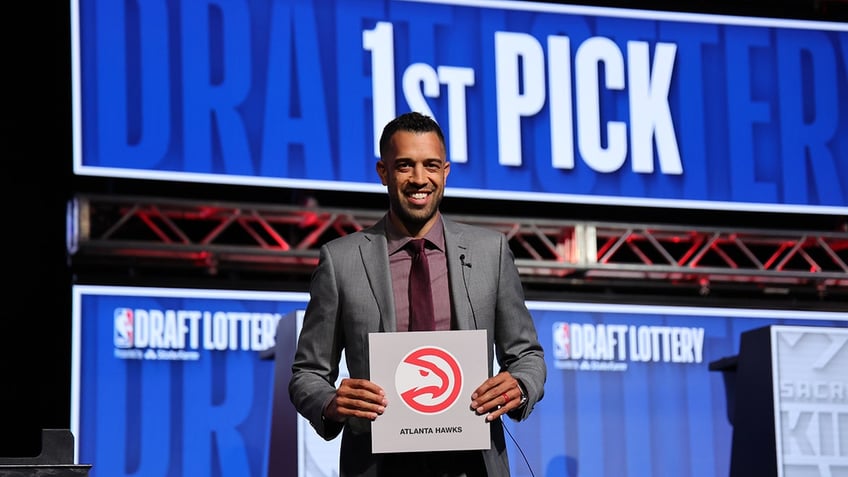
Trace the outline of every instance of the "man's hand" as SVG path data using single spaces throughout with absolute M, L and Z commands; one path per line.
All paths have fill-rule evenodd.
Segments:
M 374 420 L 385 411 L 387 403 L 383 389 L 369 380 L 345 378 L 341 382 L 334 397 L 324 410 L 324 418 L 342 423 L 351 417 L 357 417 Z
M 502 415 L 516 408 L 521 405 L 521 399 L 522 391 L 518 381 L 508 372 L 502 372 L 486 380 L 486 381 L 475 390 L 471 396 L 472 400 L 470 408 L 480 415 L 488 413 L 486 417 L 486 421 L 493 421 Z

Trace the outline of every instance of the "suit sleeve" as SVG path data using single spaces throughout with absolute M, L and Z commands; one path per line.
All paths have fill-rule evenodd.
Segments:
M 528 399 L 526 405 L 509 413 L 510 418 L 520 421 L 528 418 L 535 404 L 543 398 L 546 372 L 543 349 L 539 342 L 533 318 L 526 306 L 523 286 L 505 235 L 499 234 L 499 277 L 496 296 L 495 323 L 495 348 L 497 360 L 502 371 L 508 371 L 524 385 Z
M 339 302 L 338 285 L 335 275 L 333 261 L 328 247 L 322 246 L 320 253 L 319 263 L 312 275 L 310 290 L 310 299 L 305 312 L 292 366 L 292 374 L 288 389 L 291 401 L 297 411 L 307 419 L 319 435 L 326 440 L 331 440 L 341 432 L 343 424 L 323 420 L 323 410 L 335 394 L 335 383 L 339 374 L 339 365 L 342 351 L 343 333 L 339 317 Z

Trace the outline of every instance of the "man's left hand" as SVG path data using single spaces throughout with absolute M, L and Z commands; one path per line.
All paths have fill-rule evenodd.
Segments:
M 472 400 L 470 408 L 480 415 L 488 413 L 486 417 L 487 421 L 492 421 L 498 418 L 502 415 L 520 406 L 521 402 L 522 390 L 518 381 L 508 372 L 502 372 L 483 382 L 472 394 Z

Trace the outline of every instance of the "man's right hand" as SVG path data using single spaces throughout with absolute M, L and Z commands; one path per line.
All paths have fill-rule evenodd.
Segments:
M 369 380 L 345 378 L 341 382 L 333 398 L 324 410 L 324 418 L 338 422 L 344 422 L 351 417 L 356 417 L 374 420 L 383 413 L 388 402 L 382 388 Z

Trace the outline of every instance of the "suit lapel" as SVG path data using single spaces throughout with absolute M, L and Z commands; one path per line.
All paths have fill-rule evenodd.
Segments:
M 365 238 L 360 245 L 360 254 L 373 295 L 380 311 L 381 329 L 387 332 L 396 332 L 396 321 L 391 274 L 388 257 L 387 244 L 385 237 L 385 224 L 386 216 L 370 228 L 365 230 Z
M 472 330 L 477 328 L 472 309 L 472 305 L 469 300 L 472 295 L 468 287 L 472 282 L 472 269 L 468 264 L 472 263 L 472 252 L 464 238 L 462 232 L 455 222 L 450 221 L 443 216 L 443 220 L 445 232 L 446 258 L 449 277 L 451 300 L 453 304 L 457 328 L 461 330 Z
M 477 329 L 470 299 L 474 294 L 468 287 L 473 284 L 473 269 L 470 265 L 473 261 L 472 251 L 457 224 L 443 217 L 445 236 L 446 258 L 449 277 L 451 300 L 453 304 L 457 328 L 461 330 L 470 330 Z M 388 218 L 384 216 L 381 220 L 368 229 L 364 230 L 365 234 L 359 248 L 361 257 L 371 289 L 380 310 L 381 328 L 386 332 L 397 332 L 394 300 L 385 234 L 385 222 Z

